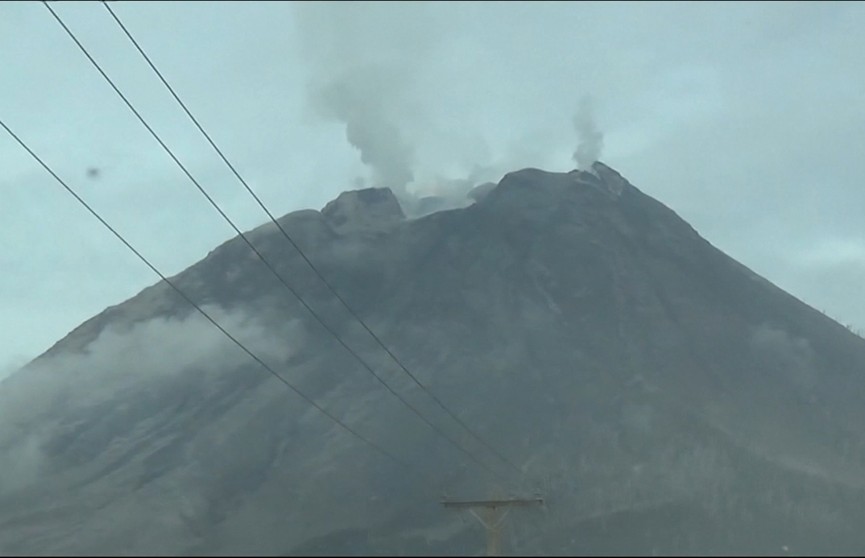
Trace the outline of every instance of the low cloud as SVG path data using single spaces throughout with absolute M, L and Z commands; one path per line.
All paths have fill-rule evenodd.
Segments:
M 96 420 L 100 409 L 112 409 L 128 400 L 138 403 L 160 391 L 181 385 L 188 375 L 200 384 L 201 391 L 205 393 L 218 378 L 253 360 L 196 311 L 184 318 L 157 318 L 123 327 L 108 327 L 80 353 L 61 354 L 33 362 L 23 371 L 0 386 L 0 485 L 0 495 L 38 481 L 43 445 L 69 426 L 68 417 L 78 417 L 82 420 Z M 212 306 L 203 308 L 232 335 L 270 366 L 277 368 L 304 342 L 304 331 L 298 322 L 292 322 L 277 331 L 244 312 Z
M 0 365 L 0 383 L 6 378 L 10 376 L 22 368 L 27 363 L 29 359 L 22 355 L 15 355 L 9 359 L 6 363 Z

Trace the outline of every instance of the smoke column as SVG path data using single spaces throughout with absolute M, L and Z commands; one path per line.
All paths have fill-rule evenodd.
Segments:
M 390 3 L 338 2 L 324 3 L 302 2 L 295 5 L 295 16 L 301 43 L 310 73 L 308 93 L 311 105 L 319 116 L 344 123 L 347 141 L 359 151 L 362 162 L 370 168 L 373 187 L 388 187 L 399 197 L 406 196 L 406 186 L 414 180 L 415 147 L 408 139 L 406 123 L 416 116 L 417 94 L 413 89 L 418 73 L 430 51 L 435 36 L 423 3 Z
M 603 146 L 603 135 L 598 128 L 594 119 L 592 99 L 587 96 L 581 99 L 577 112 L 574 117 L 573 122 L 578 138 L 578 146 L 572 157 L 576 163 L 578 170 L 591 171 L 593 163 L 599 160 Z
M 357 76 L 345 75 L 332 81 L 319 90 L 316 101 L 325 112 L 345 124 L 346 140 L 359 151 L 362 162 L 372 169 L 374 187 L 388 187 L 398 194 L 405 192 L 405 186 L 413 180 L 412 164 L 414 151 L 388 111 L 386 95 L 377 95 L 372 84 L 384 82 L 375 78 L 376 71 L 368 70 Z

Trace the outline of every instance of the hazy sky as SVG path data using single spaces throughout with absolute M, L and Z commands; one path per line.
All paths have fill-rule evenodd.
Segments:
M 498 180 L 504 172 L 532 166 L 560 172 L 574 168 L 575 121 L 585 121 L 587 105 L 604 145 L 600 158 L 645 192 L 674 209 L 712 243 L 804 301 L 846 324 L 865 330 L 865 53 L 865 4 L 820 2 L 570 3 L 391 3 L 363 5 L 257 2 L 116 2 L 110 4 L 178 92 L 275 215 L 322 205 L 363 181 L 428 193 L 455 179 Z M 177 274 L 234 234 L 122 103 L 40 2 L 1 2 L 0 7 L 0 117 L 166 274 Z M 106 231 L 0 129 L 0 374 L 39 354 L 87 318 L 138 293 L 158 279 Z M 98 2 L 52 2 L 54 8 L 176 154 L 244 231 L 267 219 L 209 147 Z

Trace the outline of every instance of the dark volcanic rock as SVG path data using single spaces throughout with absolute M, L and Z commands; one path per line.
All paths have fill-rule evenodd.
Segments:
M 362 190 L 347 192 L 340 194 L 337 199 L 327 204 L 322 211 L 322 214 L 331 225 L 338 229 L 376 227 L 384 225 L 389 225 L 404 219 L 404 214 L 395 195 L 387 188 L 371 188 Z
M 234 238 L 176 277 L 177 283 L 275 370 L 341 419 L 412 466 L 404 470 L 334 425 L 200 319 L 163 284 L 92 318 L 0 388 L 0 554 L 130 554 L 471 554 L 482 548 L 483 532 L 476 523 L 438 505 L 444 491 L 454 498 L 542 492 L 546 508 L 514 510 L 504 526 L 504 550 L 523 554 L 859 554 L 865 547 L 865 435 L 865 341 L 718 251 L 669 208 L 644 194 L 608 166 L 596 162 L 592 172 L 551 173 L 531 168 L 508 174 L 496 186 L 477 189 L 475 205 L 407 220 L 391 192 L 373 189 L 345 193 L 321 211 L 296 212 L 279 220 L 328 280 L 422 383 L 524 472 L 520 478 L 467 435 L 403 375 L 328 292 L 272 223 L 250 232 L 252 241 L 327 323 L 409 401 L 504 479 L 495 480 L 414 417 L 323 330 L 238 238 Z

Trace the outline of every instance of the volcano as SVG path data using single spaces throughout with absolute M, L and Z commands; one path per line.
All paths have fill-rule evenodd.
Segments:
M 598 161 L 590 172 L 555 173 L 525 168 L 471 191 L 472 205 L 408 219 L 390 189 L 346 191 L 321 210 L 294 211 L 278 220 L 330 285 L 414 376 L 415 383 L 334 296 L 272 222 L 245 233 L 258 250 L 325 323 L 434 429 L 379 383 L 298 301 L 238 236 L 170 279 L 260 359 L 334 416 L 398 459 L 390 459 L 335 423 L 283 385 L 206 320 L 163 281 L 84 323 L 0 386 L 0 554 L 357 554 L 476 554 L 483 549 L 484 528 L 468 514 L 443 508 L 441 499 L 542 496 L 544 506 L 513 510 L 502 525 L 502 551 L 521 554 L 862 554 L 865 542 L 865 340 L 725 255 L 666 206 L 637 189 L 613 169 Z

